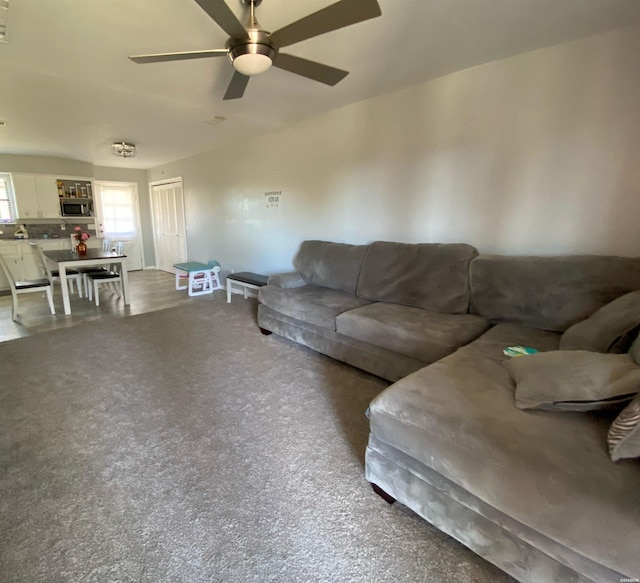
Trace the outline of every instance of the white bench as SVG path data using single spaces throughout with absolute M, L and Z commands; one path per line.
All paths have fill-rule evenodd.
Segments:
M 263 286 L 267 285 L 268 276 L 249 272 L 230 273 L 226 278 L 227 302 L 231 303 L 232 285 L 242 288 L 244 298 L 248 298 L 247 289 L 254 289 L 256 290 Z

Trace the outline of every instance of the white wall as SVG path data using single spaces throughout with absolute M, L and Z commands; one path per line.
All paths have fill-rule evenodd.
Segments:
M 91 163 L 75 160 L 49 157 L 35 156 L 0 154 L 0 172 L 14 172 L 48 174 L 58 174 L 66 176 L 83 177 L 92 177 L 93 167 Z
M 301 240 L 312 238 L 358 243 L 380 239 L 410 242 L 469 242 L 485 253 L 530 254 L 582 253 L 640 255 L 640 26 L 521 55 L 470 69 L 310 119 L 237 148 L 213 151 L 149 170 L 150 181 L 181 175 L 184 179 L 190 260 L 219 259 L 225 268 L 270 273 L 288 269 Z M 266 209 L 264 191 L 283 190 L 282 207 Z

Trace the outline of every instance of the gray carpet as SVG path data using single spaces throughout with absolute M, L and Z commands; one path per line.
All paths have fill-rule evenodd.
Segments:
M 370 399 L 387 386 L 386 382 L 277 337 L 260 335 L 255 324 L 256 302 L 235 299 L 231 304 L 210 296 L 189 305 L 123 319 L 84 324 L 0 344 L 0 578 L 1 582 L 309 582 L 508 581 L 512 580 L 398 504 L 389 506 L 373 493 L 363 476 L 363 455 L 368 429 L 364 412 Z

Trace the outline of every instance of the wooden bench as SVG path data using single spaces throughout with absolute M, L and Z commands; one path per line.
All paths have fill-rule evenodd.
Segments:
M 249 272 L 230 273 L 226 278 L 227 302 L 231 303 L 232 285 L 242 288 L 244 299 L 248 297 L 247 293 L 250 288 L 256 290 L 263 286 L 267 285 L 268 276 Z

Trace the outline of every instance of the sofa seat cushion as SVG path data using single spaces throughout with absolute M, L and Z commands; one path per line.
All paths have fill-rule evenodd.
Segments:
M 482 317 L 466 314 L 444 314 L 396 304 L 374 303 L 369 305 L 340 314 L 336 319 L 336 329 L 340 334 L 429 363 L 439 360 L 480 335 L 489 327 L 489 323 Z
M 327 328 L 336 331 L 335 317 L 343 312 L 369 304 L 369 302 L 352 294 L 317 286 L 306 286 L 290 289 L 282 289 L 272 285 L 268 285 L 259 289 L 259 299 L 261 303 L 287 316 L 312 324 Z
M 559 334 L 545 336 L 537 331 L 528 336 L 526 328 L 512 326 L 505 330 L 498 326 L 448 357 L 404 378 L 379 395 L 370 405 L 371 431 L 376 438 L 419 461 L 505 515 L 529 528 L 530 544 L 543 549 L 552 541 L 617 572 L 636 577 L 640 571 L 637 547 L 632 541 L 640 523 L 640 464 L 637 459 L 614 463 L 609 459 L 606 440 L 612 414 L 565 412 L 525 411 L 515 408 L 513 400 L 514 385 L 507 370 L 501 364 L 503 347 L 515 343 L 543 350 L 557 350 Z

